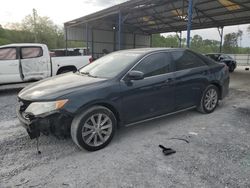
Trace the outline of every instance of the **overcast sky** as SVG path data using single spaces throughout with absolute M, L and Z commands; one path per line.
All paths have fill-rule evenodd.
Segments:
M 56 24 L 63 25 L 64 22 L 69 21 L 76 18 L 84 16 L 97 11 L 122 2 L 127 0 L 73 0 L 69 1 L 57 0 L 2 0 L 0 7 L 0 24 L 4 26 L 9 23 L 14 22 L 19 22 L 27 15 L 32 13 L 32 9 L 35 8 L 38 12 L 39 15 L 43 16 L 47 16 L 51 18 Z M 237 32 L 240 28 L 244 33 L 243 39 L 241 45 L 245 47 L 250 47 L 250 34 L 247 34 L 246 30 L 248 25 L 238 25 L 240 26 L 225 27 L 225 34 L 232 32 Z M 204 39 L 212 39 L 219 40 L 219 35 L 217 29 L 213 28 L 214 29 L 208 29 L 202 30 L 192 31 L 192 35 L 197 34 L 201 35 Z M 184 37 L 186 37 L 186 32 L 184 32 Z

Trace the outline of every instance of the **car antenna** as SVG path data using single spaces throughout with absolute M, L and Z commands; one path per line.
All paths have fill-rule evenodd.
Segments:
M 37 152 L 40 156 L 41 152 L 39 149 L 39 137 L 36 138 L 37 143 L 36 144 Z

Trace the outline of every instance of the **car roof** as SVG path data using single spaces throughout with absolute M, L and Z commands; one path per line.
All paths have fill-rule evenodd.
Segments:
M 141 55 L 150 53 L 155 52 L 166 51 L 170 52 L 171 51 L 178 51 L 185 50 L 187 49 L 179 48 L 138 48 L 134 49 L 130 49 L 117 51 L 114 53 L 134 53 L 141 54 Z

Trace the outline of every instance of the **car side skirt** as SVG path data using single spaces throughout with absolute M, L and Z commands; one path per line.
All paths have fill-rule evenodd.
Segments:
M 193 107 L 189 107 L 184 109 L 169 113 L 158 116 L 151 118 L 150 118 L 143 120 L 132 123 L 126 124 L 123 126 L 127 127 L 137 124 L 143 123 L 146 122 L 157 119 L 165 117 L 176 114 L 186 111 L 196 108 L 196 106 L 191 106 Z

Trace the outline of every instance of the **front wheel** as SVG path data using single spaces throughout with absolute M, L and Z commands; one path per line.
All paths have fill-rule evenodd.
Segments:
M 109 144 L 113 137 L 115 132 L 116 126 L 117 123 L 116 118 L 113 113 L 109 109 L 102 106 L 94 106 L 85 111 L 77 116 L 76 117 L 73 121 L 71 127 L 71 135 L 74 142 L 81 148 L 85 149 L 89 151 L 95 151 L 103 148 Z
M 199 111 L 203 113 L 212 113 L 216 108 L 218 104 L 219 98 L 219 94 L 218 89 L 217 87 L 213 85 L 209 85 L 205 90 L 202 97 L 198 109 L 197 107 L 198 111 Z

